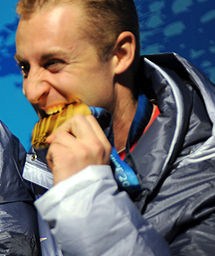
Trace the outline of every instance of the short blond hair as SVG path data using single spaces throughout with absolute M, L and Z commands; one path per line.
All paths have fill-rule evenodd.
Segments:
M 27 19 L 34 13 L 46 6 L 53 6 L 68 3 L 77 3 L 83 7 L 86 13 L 87 26 L 83 29 L 87 36 L 93 43 L 97 48 L 99 57 L 104 61 L 108 59 L 110 55 L 115 44 L 115 42 L 119 34 L 124 31 L 129 31 L 133 33 L 136 39 L 136 58 L 139 58 L 139 28 L 137 12 L 133 0 L 19 0 L 17 4 L 17 8 L 16 10 L 21 19 Z

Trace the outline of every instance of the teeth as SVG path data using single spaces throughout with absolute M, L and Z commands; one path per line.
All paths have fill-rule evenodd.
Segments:
M 64 107 L 64 105 L 60 105 L 58 106 L 54 106 L 50 108 L 45 111 L 47 115 L 50 115 L 55 114 L 62 111 Z

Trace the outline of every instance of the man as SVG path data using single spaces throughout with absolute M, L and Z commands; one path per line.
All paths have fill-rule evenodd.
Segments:
M 89 106 L 102 108 L 111 115 L 109 126 L 102 129 L 93 115 L 76 115 L 67 121 L 45 140 L 49 147 L 46 157 L 52 172 L 55 186 L 51 188 L 51 176 L 46 166 L 41 164 L 40 158 L 44 160 L 44 150 L 33 149 L 36 161 L 31 160 L 29 156 L 24 174 L 25 178 L 39 185 L 35 191 L 39 198 L 35 204 L 52 233 L 55 249 L 42 249 L 70 255 L 167 255 L 168 251 L 159 234 L 167 241 L 172 255 L 213 255 L 215 232 L 214 226 L 215 214 L 215 171 L 214 122 L 215 98 L 213 86 L 185 60 L 175 54 L 165 54 L 139 57 L 139 40 L 138 21 L 133 0 L 42 1 L 19 0 L 17 11 L 20 16 L 16 39 L 17 52 L 16 57 L 23 74 L 23 90 L 26 96 L 37 112 L 41 120 L 48 120 L 59 115 L 70 106 L 83 102 Z M 41 187 L 50 188 L 44 195 Z M 45 236 L 44 242 L 52 240 Z M 152 229 L 151 225 L 156 229 L 157 233 Z
M 12 134 L 4 124 L 0 121 L 0 173 L 1 177 L 0 194 L 0 255 L 10 256 L 14 255 L 27 256 L 31 255 L 34 256 L 39 256 L 40 254 L 39 238 L 37 224 L 36 211 L 33 202 L 33 196 L 27 182 L 22 179 L 22 174 L 26 153 L 24 149 L 20 144 L 18 139 Z

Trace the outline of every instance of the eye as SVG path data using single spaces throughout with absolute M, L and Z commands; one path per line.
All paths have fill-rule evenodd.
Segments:
M 23 77 L 23 78 L 27 78 L 29 73 L 30 68 L 30 64 L 26 62 L 19 62 L 18 65 L 21 71 L 21 73 Z
M 65 61 L 64 61 L 60 59 L 53 59 L 49 60 L 42 66 L 46 69 L 53 73 L 56 73 L 60 71 L 65 65 L 66 64 Z

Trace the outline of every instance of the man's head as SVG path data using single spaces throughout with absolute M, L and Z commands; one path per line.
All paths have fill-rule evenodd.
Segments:
M 115 42 L 119 34 L 124 31 L 128 31 L 132 32 L 135 36 L 136 40 L 136 54 L 139 55 L 139 30 L 138 19 L 136 9 L 133 0 L 66 0 L 19 0 L 17 7 L 17 12 L 21 19 L 28 19 L 32 15 L 41 9 L 63 4 L 80 4 L 85 10 L 87 23 L 85 28 L 82 28 L 84 33 L 86 33 L 87 37 L 95 44 L 98 50 L 99 57 L 103 60 L 106 60 L 109 56 L 115 44 Z
M 116 108 L 120 105 L 128 105 L 128 100 L 126 95 L 133 97 L 131 90 L 133 82 L 133 70 L 134 64 L 139 57 L 139 47 L 136 47 L 136 39 L 138 42 L 138 25 L 135 7 L 131 0 L 83 0 L 64 0 L 60 1 L 48 0 L 20 0 L 17 7 L 17 11 L 20 16 L 20 20 L 17 28 L 16 39 L 16 57 L 23 74 L 23 90 L 27 98 L 38 112 L 41 117 L 49 115 L 60 111 L 70 104 L 80 101 L 90 105 L 103 107 L 114 113 Z M 118 101 L 127 101 L 122 104 Z M 122 88 L 126 92 L 122 92 Z

